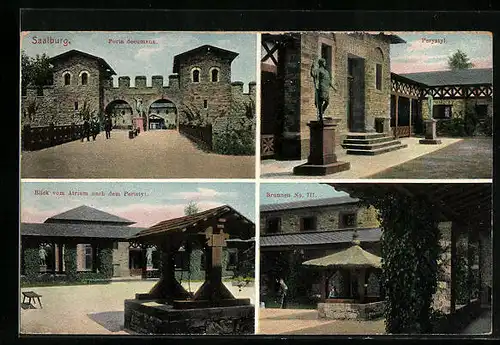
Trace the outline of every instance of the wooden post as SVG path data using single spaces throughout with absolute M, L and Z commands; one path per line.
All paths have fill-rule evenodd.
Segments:
M 142 279 L 146 279 L 147 277 L 147 247 L 146 249 L 143 245 L 141 248 L 141 277 Z
M 398 137 L 398 115 L 399 101 L 399 97 L 396 93 L 395 98 L 395 131 L 394 135 L 397 139 Z
M 456 279 L 457 279 L 456 271 L 457 263 L 457 238 L 459 234 L 459 227 L 456 222 L 452 222 L 451 233 L 451 249 L 450 247 L 451 255 L 451 274 L 450 309 L 450 314 L 455 313 L 456 309 L 457 285 Z
M 408 98 L 409 100 L 409 137 L 413 136 L 412 135 L 412 106 L 413 100 L 412 98 Z
M 63 273 L 64 271 L 63 265 L 64 261 L 63 254 L 63 245 L 62 243 L 58 243 L 58 269 L 59 273 Z
M 322 272 L 320 288 L 321 293 L 321 297 L 320 297 L 323 302 L 328 296 L 328 295 L 326 292 L 327 287 L 326 286 L 326 272 L 324 269 Z

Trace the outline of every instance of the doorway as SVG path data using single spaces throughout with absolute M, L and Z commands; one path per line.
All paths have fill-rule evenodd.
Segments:
M 347 82 L 348 86 L 347 109 L 347 118 L 348 128 L 350 132 L 365 132 L 365 62 L 363 58 L 352 56 L 348 56 L 348 65 Z

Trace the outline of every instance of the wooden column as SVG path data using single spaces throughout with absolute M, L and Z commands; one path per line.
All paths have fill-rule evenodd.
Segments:
M 63 263 L 64 263 L 63 250 L 63 245 L 62 243 L 58 243 L 58 271 L 59 273 L 63 273 L 64 272 L 64 268 Z
M 408 98 L 409 100 L 409 137 L 413 136 L 412 135 L 412 108 L 413 98 Z
M 96 243 L 95 242 L 91 244 L 92 248 L 92 272 L 97 272 L 98 264 L 98 247 Z
M 397 139 L 398 137 L 398 115 L 399 101 L 399 97 L 396 93 L 395 98 L 395 132 L 394 134 Z
M 457 240 L 459 233 L 459 227 L 456 222 L 452 222 L 451 233 L 451 245 L 450 249 L 451 253 L 451 274 L 450 309 L 451 314 L 455 313 L 456 307 L 457 287 L 457 283 L 456 281 L 457 277 L 456 272 L 457 262 Z
M 328 296 L 328 295 L 326 292 L 327 287 L 326 286 L 326 272 L 325 269 L 322 273 L 320 287 L 321 297 L 320 297 L 323 302 Z

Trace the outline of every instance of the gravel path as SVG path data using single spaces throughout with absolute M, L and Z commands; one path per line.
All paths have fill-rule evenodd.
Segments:
M 20 312 L 20 333 L 25 334 L 116 334 L 120 335 L 129 334 L 122 330 L 124 319 L 124 299 L 134 299 L 136 293 L 148 292 L 157 281 L 132 281 L 130 282 L 115 282 L 105 285 L 49 287 L 24 288 L 20 291 L 34 291 L 43 296 L 41 300 L 43 308 L 38 307 L 38 303 L 33 303 L 35 307 L 27 308 L 27 305 L 21 305 Z M 224 283 L 236 298 L 250 298 L 253 304 L 255 300 L 255 289 L 250 287 L 244 288 L 240 291 L 229 283 Z M 191 282 L 191 291 L 195 291 L 201 286 L 200 282 Z M 188 285 L 183 283 L 187 290 Z
M 205 152 L 197 148 L 195 144 L 174 130 L 162 130 L 142 132 L 134 139 L 128 139 L 128 131 L 120 130 L 112 130 L 110 139 L 106 140 L 104 132 L 100 133 L 94 141 L 87 142 L 75 141 L 37 151 L 22 152 L 21 163 L 21 173 L 23 178 L 253 178 L 255 174 L 255 156 L 228 156 Z

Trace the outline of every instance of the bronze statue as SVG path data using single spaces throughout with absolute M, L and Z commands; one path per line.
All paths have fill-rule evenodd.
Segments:
M 329 89 L 330 87 L 336 90 L 335 86 L 332 84 L 331 75 L 325 67 L 326 63 L 325 59 L 321 58 L 317 61 L 318 67 L 314 62 L 311 68 L 311 75 L 313 79 L 315 87 L 315 105 L 318 111 L 317 110 L 318 121 L 321 122 L 323 121 L 323 116 L 329 104 Z
M 427 98 L 427 102 L 429 114 L 429 119 L 433 119 L 433 98 L 431 94 L 428 94 Z

